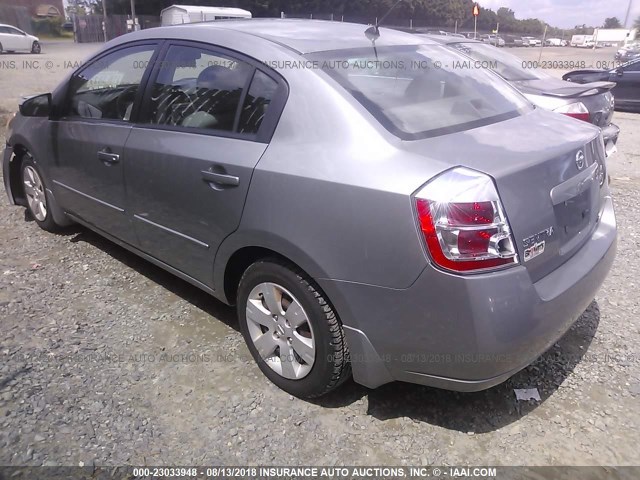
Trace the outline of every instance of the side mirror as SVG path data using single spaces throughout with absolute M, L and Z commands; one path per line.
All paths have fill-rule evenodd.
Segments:
M 620 77 L 621 75 L 622 77 L 624 73 L 624 69 L 622 67 L 618 67 L 616 70 L 616 75 Z
M 49 93 L 45 94 L 39 95 L 24 100 L 19 106 L 19 110 L 20 114 L 26 117 L 49 117 L 52 109 L 52 95 Z

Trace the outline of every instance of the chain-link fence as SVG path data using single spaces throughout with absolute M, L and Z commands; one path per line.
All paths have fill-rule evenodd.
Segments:
M 130 16 L 124 15 L 109 15 L 106 18 L 100 15 L 77 15 L 73 17 L 74 29 L 74 34 L 76 42 L 80 43 L 103 42 L 112 39 L 132 31 L 133 27 Z M 138 22 L 141 29 L 153 28 L 160 25 L 160 17 L 152 16 L 137 16 Z
M 424 19 L 415 19 L 386 18 L 381 26 L 419 33 L 423 33 L 429 31 L 433 32 L 442 31 L 453 33 L 473 31 L 473 26 L 469 27 L 462 24 L 446 25 L 435 25 Z M 294 14 L 283 12 L 281 18 L 302 19 L 309 19 L 356 23 L 367 25 L 372 25 L 377 23 L 380 19 L 374 16 L 354 15 L 346 15 L 329 13 L 321 14 Z M 482 33 L 478 30 L 478 34 Z

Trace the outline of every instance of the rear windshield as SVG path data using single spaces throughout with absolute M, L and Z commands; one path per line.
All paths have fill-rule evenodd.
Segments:
M 525 69 L 523 65 L 532 62 L 523 62 L 521 59 L 494 46 L 480 43 L 456 43 L 447 45 L 477 60 L 492 63 L 493 69 L 504 78 L 509 81 L 525 81 L 551 78 L 543 72 L 533 69 Z
M 439 45 L 414 45 L 319 52 L 307 56 L 313 60 L 327 73 L 347 90 L 392 133 L 405 140 L 413 140 L 465 130 L 501 121 L 518 116 L 531 108 L 530 103 L 510 85 L 490 71 L 474 64 L 469 58 Z

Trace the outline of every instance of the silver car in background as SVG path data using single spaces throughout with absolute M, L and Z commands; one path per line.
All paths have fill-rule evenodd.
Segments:
M 282 389 L 301 397 L 316 397 L 331 391 L 352 375 L 355 381 L 372 388 L 397 380 L 462 391 L 481 390 L 498 384 L 532 362 L 564 334 L 591 302 L 614 261 L 617 231 L 600 129 L 535 107 L 513 87 L 491 71 L 455 67 L 469 58 L 433 41 L 409 34 L 348 23 L 295 20 L 242 20 L 149 29 L 118 37 L 61 83 L 54 92 L 25 100 L 9 128 L 3 162 L 4 183 L 11 203 L 25 205 L 39 226 L 53 232 L 76 221 L 237 308 L 240 327 L 250 352 L 264 374 Z
M 511 54 L 482 43 L 471 40 L 461 40 L 444 37 L 428 36 L 432 40 L 447 45 L 482 63 L 480 67 L 488 64 L 497 73 L 516 87 L 531 101 L 539 107 L 591 123 L 601 128 L 605 143 L 607 156 L 614 152 L 620 130 L 612 121 L 615 107 L 615 98 L 611 91 L 617 85 L 609 81 L 592 82 L 580 85 L 555 78 L 535 68 L 526 68 L 527 62 Z

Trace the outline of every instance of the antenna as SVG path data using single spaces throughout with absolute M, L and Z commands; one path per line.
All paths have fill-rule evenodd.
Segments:
M 378 38 L 380 38 L 380 32 L 379 27 L 382 23 L 388 16 L 403 0 L 398 0 L 380 19 L 376 19 L 376 24 L 373 26 L 371 26 L 365 30 L 365 35 L 372 43 L 376 57 L 376 61 L 378 58 L 377 49 L 375 43 Z
M 400 3 L 405 0 L 398 0 L 380 19 L 376 19 L 376 24 L 370 27 L 365 31 L 365 35 L 373 42 L 379 38 L 380 34 L 379 27 L 382 23 L 389 15 Z

